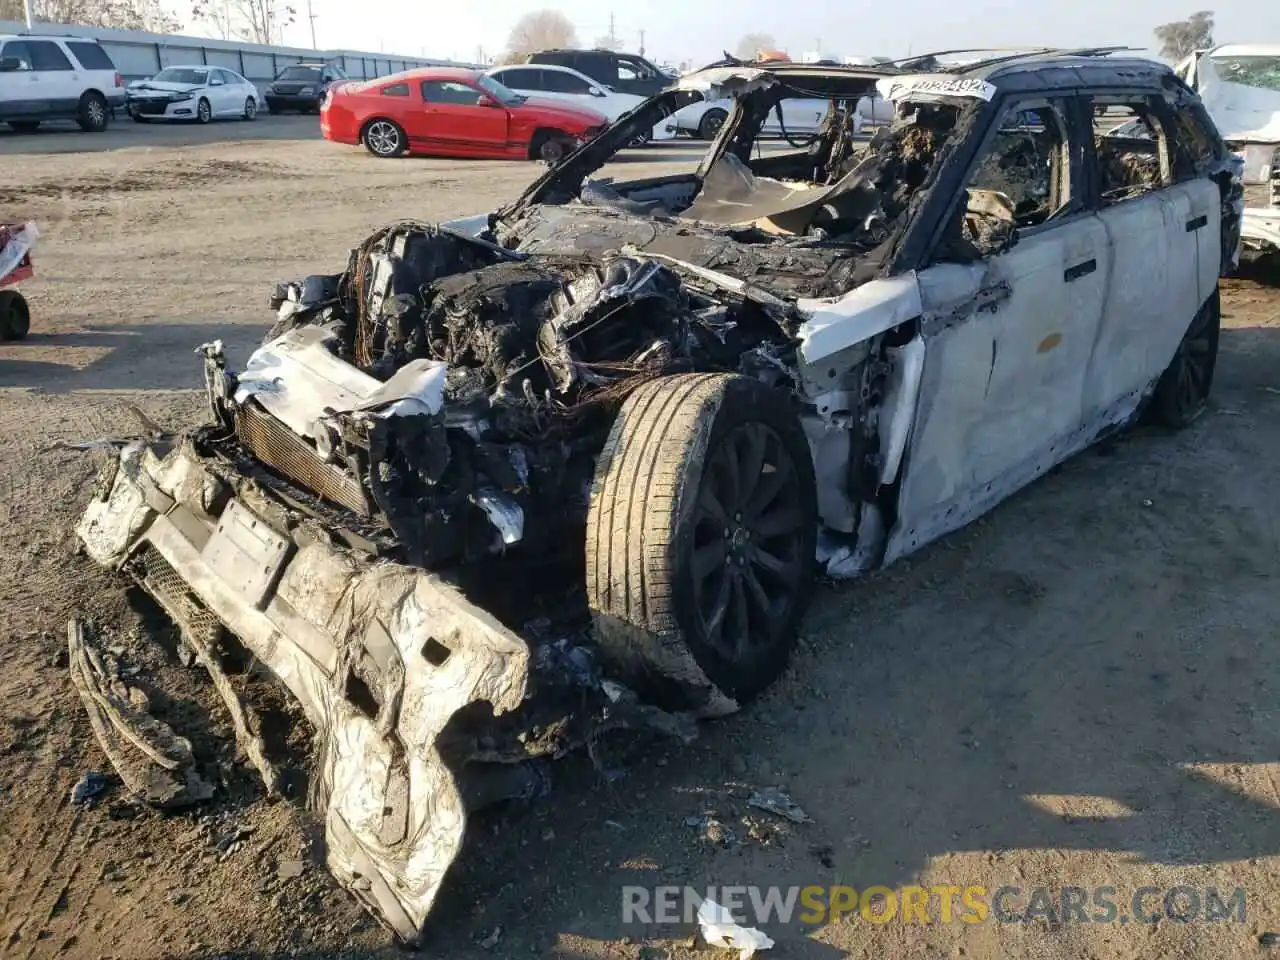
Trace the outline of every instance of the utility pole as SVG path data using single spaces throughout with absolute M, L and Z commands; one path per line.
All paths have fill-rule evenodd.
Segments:
M 34 0 L 24 0 L 24 9 L 26 26 L 29 31 L 34 29 L 34 15 L 33 6 Z
M 313 49 L 318 49 L 316 38 L 316 31 L 315 22 L 318 16 L 313 13 L 312 0 L 307 0 L 307 17 L 310 25 L 311 39 Z
M 639 29 L 639 56 L 645 56 L 645 29 Z
M 609 18 L 609 38 L 611 47 L 617 47 L 615 28 L 615 14 L 611 11 Z

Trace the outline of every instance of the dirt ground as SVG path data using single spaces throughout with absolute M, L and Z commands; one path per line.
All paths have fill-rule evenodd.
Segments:
M 691 927 L 622 925 L 622 885 L 1019 886 L 1021 910 L 1032 887 L 1115 886 L 1122 909 L 1140 886 L 1247 891 L 1246 922 L 879 924 L 855 917 L 827 925 L 768 926 L 778 957 L 1248 957 L 1280 949 L 1280 658 L 1276 657 L 1280 539 L 1280 292 L 1252 279 L 1226 282 L 1220 365 L 1212 411 L 1182 435 L 1142 428 L 1073 460 L 980 521 L 910 560 L 861 582 L 820 590 L 787 677 L 743 714 L 705 727 L 695 746 L 651 750 L 608 783 L 581 760 L 563 763 L 546 800 L 478 816 L 433 918 L 429 955 L 455 957 L 686 958 Z M 193 423 L 202 413 L 196 345 L 220 337 L 238 364 L 268 324 L 267 298 L 275 280 L 340 269 L 350 247 L 391 218 L 437 219 L 489 209 L 513 196 L 537 171 L 530 163 L 386 162 L 317 141 L 309 129 L 259 126 L 253 142 L 232 142 L 245 128 L 220 128 L 192 147 L 128 134 L 94 153 L 71 152 L 81 136 L 0 137 L 0 215 L 41 222 L 30 340 L 0 347 L 0 628 L 0 955 L 8 957 L 359 957 L 400 955 L 390 939 L 324 871 L 306 814 L 292 802 L 266 803 L 252 776 L 232 763 L 228 722 L 203 676 L 177 667 L 151 639 L 165 632 L 159 618 L 118 580 L 75 555 L 69 530 L 89 494 L 95 456 L 54 445 L 138 433 L 130 403 L 166 427 Z M 116 790 L 91 810 L 72 807 L 68 794 L 85 771 L 107 769 L 66 674 L 64 628 L 69 615 L 90 617 L 162 682 L 170 714 L 189 718 L 196 748 L 228 763 L 226 788 L 205 808 L 169 816 L 136 807 Z M 784 787 L 814 821 L 797 826 L 746 808 L 749 787 Z M 725 847 L 701 839 L 697 819 L 711 813 L 742 841 Z M 657 172 L 650 160 L 688 150 L 669 147 L 623 165 L 629 175 Z

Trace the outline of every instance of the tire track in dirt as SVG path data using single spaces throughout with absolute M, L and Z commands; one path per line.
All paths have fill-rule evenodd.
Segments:
M 62 879 L 58 871 L 63 867 L 62 858 L 82 817 L 82 812 L 77 809 L 69 823 L 65 825 L 55 843 L 50 844 L 50 838 L 58 832 L 59 824 L 56 819 L 39 818 L 36 837 L 22 848 L 26 855 L 25 863 L 10 895 L 13 901 L 19 899 L 28 885 L 34 866 L 39 863 L 39 879 L 25 906 L 16 909 L 8 903 L 0 914 L 4 920 L 17 919 L 6 935 L 8 945 L 13 946 L 27 939 L 30 945 L 23 955 L 29 957 L 34 951 L 39 933 L 45 929 L 45 924 L 52 911 L 51 906 L 34 930 L 28 926 L 39 914 L 39 899 L 55 880 Z M 81 847 L 80 855 L 72 860 L 71 869 L 77 871 L 88 843 Z M 59 898 L 63 894 L 59 886 Z

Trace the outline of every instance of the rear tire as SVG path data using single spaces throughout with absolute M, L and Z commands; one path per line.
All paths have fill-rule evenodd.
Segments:
M 812 463 L 804 432 L 783 396 L 753 378 L 724 374 L 693 374 L 658 378 L 639 387 L 624 403 L 597 464 L 589 508 L 586 542 L 586 588 L 601 651 L 633 686 L 665 704 L 684 709 L 715 709 L 715 689 L 742 702 L 771 684 L 785 668 L 811 590 L 815 569 L 817 509 Z
M 17 290 L 0 290 L 0 340 L 8 341 L 25 339 L 29 331 L 30 319 L 29 307 L 24 297 Z
M 402 156 L 407 148 L 407 138 L 403 129 L 393 121 L 384 119 L 375 119 L 366 124 L 360 138 L 370 153 L 382 159 L 396 158 Z
M 37 120 L 21 120 L 19 121 L 9 121 L 8 125 L 14 132 L 27 134 L 37 132 L 41 125 L 41 121 Z
M 1221 320 L 1220 291 L 1215 287 L 1214 292 L 1197 313 L 1179 345 L 1172 361 L 1158 381 L 1151 404 L 1151 412 L 1157 421 L 1170 428 L 1181 429 L 1188 427 L 1206 410 L 1212 385 L 1218 351 Z
M 107 129 L 109 122 L 109 112 L 105 98 L 100 94 L 94 91 L 88 91 L 81 97 L 77 110 L 77 122 L 81 129 L 87 132 L 103 132 Z

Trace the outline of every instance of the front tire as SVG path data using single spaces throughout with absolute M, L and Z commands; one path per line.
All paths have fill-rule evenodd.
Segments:
M 77 122 L 81 129 L 87 132 L 103 132 L 107 129 L 109 121 L 109 112 L 105 98 L 97 92 L 91 91 L 86 93 L 81 97 L 77 110 Z
M 779 677 L 789 657 L 814 578 L 817 520 L 815 481 L 806 437 L 782 394 L 754 379 L 730 374 L 693 374 L 658 378 L 639 387 L 624 403 L 597 464 L 589 508 L 586 542 L 586 587 L 600 649 L 629 683 L 668 705 L 684 709 L 715 709 L 715 689 L 741 702 L 757 694 Z
M 8 341 L 25 339 L 29 331 L 30 319 L 29 307 L 24 297 L 17 290 L 0 290 L 0 340 Z
M 556 130 L 551 130 L 540 134 L 531 146 L 531 153 L 533 158 L 542 162 L 551 167 L 559 166 L 572 150 L 572 142 L 566 133 Z
M 727 112 L 718 108 L 707 111 L 700 120 L 697 133 L 698 137 L 703 140 L 713 140 L 716 136 L 727 118 Z
M 202 98 L 198 101 L 196 118 L 197 122 L 203 125 L 208 124 L 212 121 L 212 111 L 210 103 L 207 99 Z
M 1172 361 L 1158 381 L 1152 401 L 1151 412 L 1159 422 L 1170 428 L 1181 429 L 1189 426 L 1206 410 L 1216 366 L 1221 323 L 1220 291 L 1215 287 L 1214 292 L 1197 313 L 1179 345 Z
M 375 119 L 367 125 L 362 135 L 362 140 L 369 151 L 375 156 L 383 159 L 400 157 L 405 153 L 407 146 L 407 138 L 403 129 L 393 121 L 382 119 Z
M 242 116 L 245 121 L 252 121 L 256 120 L 258 109 L 256 100 L 252 97 L 246 99 Z

